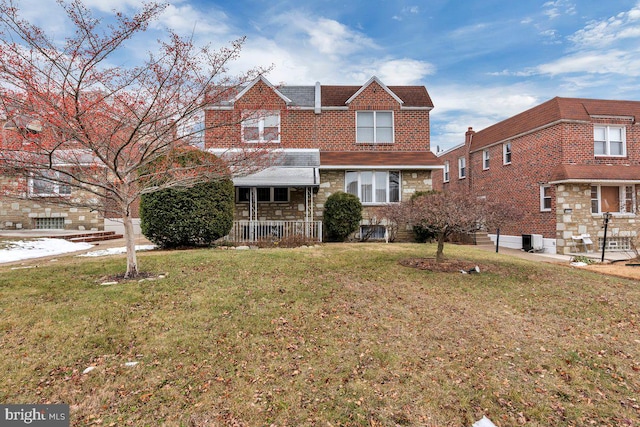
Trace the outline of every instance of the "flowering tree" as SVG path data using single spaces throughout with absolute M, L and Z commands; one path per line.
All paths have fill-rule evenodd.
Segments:
M 62 43 L 48 36 L 45 31 L 22 19 L 15 0 L 0 0 L 0 111 L 5 117 L 0 164 L 0 173 L 23 177 L 22 184 L 4 188 L 4 196 L 36 198 L 39 194 L 30 191 L 27 183 L 40 182 L 66 189 L 54 201 L 49 193 L 47 200 L 92 208 L 123 219 L 127 250 L 126 278 L 138 275 L 132 220 L 132 208 L 142 194 L 168 188 L 189 187 L 201 182 L 229 176 L 229 171 L 248 173 L 267 166 L 268 158 L 261 150 L 246 150 L 235 147 L 223 166 L 218 162 L 177 163 L 171 153 L 193 146 L 207 129 L 203 127 L 203 109 L 206 105 L 229 99 L 242 87 L 266 71 L 258 67 L 238 76 L 230 76 L 225 66 L 238 57 L 244 40 L 240 39 L 217 51 L 207 47 L 196 47 L 192 40 L 183 38 L 169 30 L 166 40 L 139 66 L 124 68 L 110 65 L 118 62 L 115 57 L 136 34 L 144 32 L 165 8 L 167 4 L 147 3 L 133 16 L 117 15 L 117 25 L 108 25 L 96 18 L 81 0 L 58 0 L 75 32 Z M 230 122 L 221 126 L 238 125 Z
M 424 194 L 402 203 L 402 207 L 397 210 L 399 217 L 395 221 L 403 221 L 430 230 L 436 235 L 437 241 L 436 262 L 444 261 L 444 244 L 447 238 L 455 233 L 467 234 L 472 233 L 481 227 L 492 229 L 514 220 L 518 217 L 518 212 L 511 206 L 503 203 L 487 201 L 467 192 L 435 192 Z

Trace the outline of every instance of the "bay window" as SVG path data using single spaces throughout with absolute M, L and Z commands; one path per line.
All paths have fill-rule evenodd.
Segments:
M 375 171 L 347 171 L 345 174 L 345 192 L 352 194 L 357 196 L 363 204 L 375 204 L 400 202 L 400 171 Z

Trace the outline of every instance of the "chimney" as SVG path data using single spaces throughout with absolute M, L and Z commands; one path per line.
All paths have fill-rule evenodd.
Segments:
M 315 95 L 314 100 L 315 98 L 314 107 L 314 113 L 316 114 L 320 114 L 321 112 L 321 86 L 320 82 L 316 82 L 315 85 Z
M 475 132 L 472 127 L 468 127 L 468 129 L 466 133 L 465 134 L 465 145 L 470 145 L 472 141 L 473 137 L 473 136 L 475 133 Z

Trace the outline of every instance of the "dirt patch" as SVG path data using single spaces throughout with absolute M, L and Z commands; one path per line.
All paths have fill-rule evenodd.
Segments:
M 455 259 L 446 259 L 437 263 L 435 258 L 414 258 L 402 260 L 399 263 L 404 266 L 409 267 L 436 272 L 444 272 L 459 273 L 462 271 L 469 272 L 473 271 L 475 273 L 476 266 L 482 272 L 490 272 L 496 270 L 495 266 L 484 264 L 479 264 L 471 261 Z
M 635 280 L 640 280 L 640 266 L 628 266 L 623 262 L 619 263 L 601 264 L 593 264 L 585 266 L 578 268 L 581 268 L 599 273 L 604 274 Z M 629 263 L 638 263 L 637 259 L 636 261 L 629 261 Z

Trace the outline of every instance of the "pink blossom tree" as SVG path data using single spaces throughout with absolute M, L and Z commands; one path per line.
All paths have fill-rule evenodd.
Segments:
M 54 202 L 92 208 L 123 219 L 127 252 L 126 277 L 135 277 L 139 272 L 135 250 L 132 211 L 141 194 L 167 188 L 184 187 L 230 175 L 229 171 L 247 173 L 267 166 L 268 158 L 262 150 L 244 150 L 239 144 L 223 166 L 220 162 L 199 162 L 193 165 L 177 164 L 170 153 L 192 148 L 205 131 L 203 109 L 206 105 L 226 100 L 267 70 L 258 67 L 239 75 L 230 75 L 227 69 L 230 62 L 238 58 L 244 39 L 239 39 L 218 50 L 196 46 L 192 38 L 183 38 L 169 30 L 155 52 L 138 65 L 127 68 L 115 66 L 117 55 L 126 48 L 126 43 L 145 30 L 166 8 L 167 4 L 147 3 L 132 17 L 117 13 L 115 25 L 100 21 L 80 0 L 58 1 L 75 33 L 61 43 L 43 30 L 22 18 L 16 0 L 0 0 L 0 109 L 5 119 L 0 157 L 0 174 L 13 174 L 21 184 L 3 188 L 4 196 L 34 198 L 39 196 L 28 191 L 27 183 L 36 179 L 73 190 L 56 198 Z M 238 125 L 230 122 L 221 126 Z

